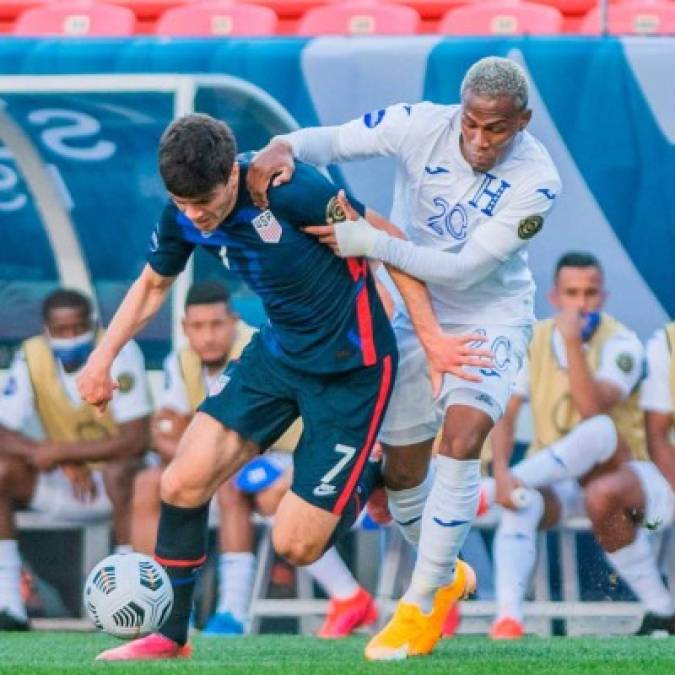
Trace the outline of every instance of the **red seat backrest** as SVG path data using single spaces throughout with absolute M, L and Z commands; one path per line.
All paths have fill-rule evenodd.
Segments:
M 521 35 L 525 34 L 544 35 L 556 34 L 562 32 L 563 17 L 560 11 L 554 7 L 516 0 L 487 0 L 452 10 L 445 14 L 438 27 L 438 32 L 451 35 Z
M 299 23 L 297 32 L 301 35 L 407 35 L 417 33 L 420 26 L 420 16 L 415 10 L 405 6 L 390 4 L 385 2 L 353 1 L 343 2 L 313 9 L 304 14 Z
M 133 34 L 136 26 L 136 15 L 128 8 L 85 0 L 71 0 L 66 2 L 57 2 L 28 9 L 19 16 L 12 29 L 13 35 L 28 36 L 43 36 L 47 35 L 71 37 L 94 36 L 128 36 Z
M 675 2 L 642 2 L 628 1 L 612 5 L 608 9 L 608 33 L 627 35 L 636 34 L 675 35 Z M 588 13 L 581 24 L 579 32 L 583 34 L 592 34 L 596 35 L 600 33 L 600 12 L 598 7 Z
M 229 0 L 210 0 L 168 10 L 159 19 L 155 29 L 156 34 L 176 36 L 257 36 L 272 35 L 276 33 L 278 18 L 274 11 L 266 7 L 233 2 Z

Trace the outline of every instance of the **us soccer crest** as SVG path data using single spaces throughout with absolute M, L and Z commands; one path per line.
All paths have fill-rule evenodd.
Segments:
M 278 243 L 282 235 L 282 229 L 281 225 L 270 210 L 265 210 L 259 215 L 252 219 L 252 223 L 261 240 L 267 243 Z

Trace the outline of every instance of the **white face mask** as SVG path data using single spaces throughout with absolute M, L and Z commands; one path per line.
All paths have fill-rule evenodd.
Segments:
M 80 368 L 86 361 L 93 350 L 94 346 L 95 332 L 91 330 L 83 334 L 72 338 L 54 338 L 48 334 L 48 340 L 54 355 L 62 364 L 65 370 L 71 372 Z

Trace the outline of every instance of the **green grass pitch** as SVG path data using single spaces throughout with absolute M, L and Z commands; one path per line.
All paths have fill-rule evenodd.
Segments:
M 339 641 L 321 641 L 311 637 L 266 635 L 241 638 L 194 638 L 195 653 L 191 660 L 128 664 L 94 663 L 93 659 L 100 650 L 120 643 L 102 634 L 33 632 L 24 634 L 0 634 L 0 674 L 49 673 L 136 673 L 140 674 L 169 673 L 275 673 L 295 675 L 328 673 L 335 674 L 376 673 L 442 673 L 446 675 L 501 675 L 505 673 L 551 675 L 561 673 L 614 674 L 675 673 L 675 638 L 657 639 L 626 637 L 604 638 L 529 638 L 517 643 L 492 643 L 482 637 L 464 636 L 442 641 L 432 656 L 395 663 L 370 664 L 363 660 L 362 651 L 366 639 L 357 637 Z

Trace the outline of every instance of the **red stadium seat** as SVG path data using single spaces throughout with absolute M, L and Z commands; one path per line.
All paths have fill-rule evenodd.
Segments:
M 608 7 L 608 32 L 612 34 L 627 35 L 635 34 L 642 35 L 675 35 L 675 2 L 654 2 L 640 1 L 623 2 Z M 583 34 L 598 35 L 601 30 L 599 8 L 595 8 L 588 13 L 581 24 L 579 32 Z
M 298 35 L 404 35 L 417 33 L 420 26 L 420 16 L 415 10 L 408 7 L 367 0 L 348 1 L 317 8 L 307 12 L 299 22 Z
M 160 35 L 183 36 L 254 36 L 272 35 L 276 33 L 278 18 L 274 11 L 266 7 L 238 3 L 227 0 L 212 0 L 174 8 L 169 10 L 161 16 L 156 26 L 155 32 Z
M 19 16 L 12 30 L 14 35 L 27 36 L 43 36 L 47 35 L 71 37 L 94 36 L 128 36 L 133 34 L 136 26 L 136 17 L 132 11 L 123 7 L 95 3 L 88 0 L 71 0 L 66 2 L 56 2 L 26 10 Z
M 483 2 L 477 2 L 471 5 L 452 10 L 445 15 L 439 24 L 438 32 L 450 35 L 522 35 L 526 34 L 543 35 L 557 34 L 562 32 L 563 17 L 559 10 L 552 7 L 516 0 L 487 0 Z

